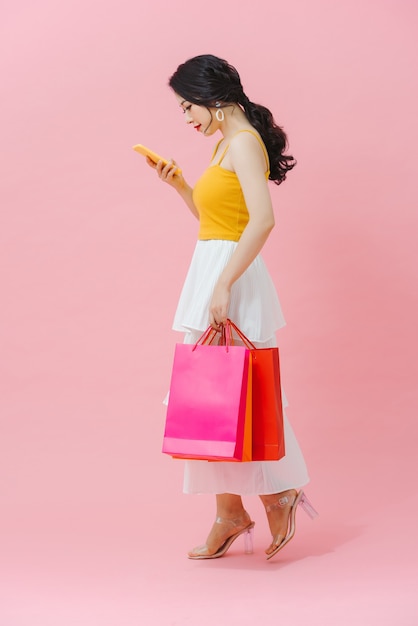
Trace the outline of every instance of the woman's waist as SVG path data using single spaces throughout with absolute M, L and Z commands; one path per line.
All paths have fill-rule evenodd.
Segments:
M 248 222 L 248 219 L 244 222 L 237 222 L 234 224 L 201 220 L 198 235 L 198 240 L 223 240 L 238 241 L 243 233 Z
M 198 237 L 198 241 L 218 241 L 233 242 L 237 243 L 240 238 L 242 233 L 237 234 L 231 233 L 225 233 L 221 234 L 217 233 L 206 233 L 202 235 L 199 233 Z

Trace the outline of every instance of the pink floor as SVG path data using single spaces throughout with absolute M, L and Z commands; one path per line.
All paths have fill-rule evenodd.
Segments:
M 324 411 L 320 429 L 304 426 L 301 440 L 311 441 L 305 447 L 313 480 L 307 491 L 320 514 L 313 522 L 299 509 L 295 539 L 273 560 L 267 562 L 262 553 L 270 538 L 258 498 L 247 498 L 246 505 L 256 522 L 254 554 L 245 556 L 239 539 L 222 560 L 194 562 L 185 557 L 186 550 L 203 540 L 213 515 L 211 496 L 188 497 L 181 494 L 181 463 L 159 454 L 163 409 L 154 410 L 157 426 L 151 430 L 133 418 L 124 421 L 124 432 L 116 415 L 119 398 L 108 394 L 105 400 L 92 395 L 81 409 L 69 393 L 64 414 L 61 406 L 38 404 L 37 414 L 25 420 L 25 404 L 15 400 L 13 417 L 3 435 L 4 450 L 2 459 L 6 480 L 2 487 L 0 586 L 0 626 L 133 626 L 139 624 L 219 624 L 223 626 L 262 622 L 326 625 L 341 624 L 414 626 L 417 622 L 417 492 L 413 478 L 414 442 L 405 436 L 401 450 L 384 415 L 380 432 L 369 429 L 362 442 L 353 435 L 336 437 L 332 452 L 324 452 L 323 439 L 331 424 Z M 147 443 L 138 459 L 138 444 L 147 430 Z M 345 424 L 351 416 L 341 410 L 339 418 Z M 123 395 L 131 393 L 133 406 L 137 396 L 126 388 Z M 32 407 L 37 396 L 27 391 Z

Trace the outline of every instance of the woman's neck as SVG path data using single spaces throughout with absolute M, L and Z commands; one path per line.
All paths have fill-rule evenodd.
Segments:
M 228 141 L 237 132 L 244 129 L 248 129 L 253 128 L 242 109 L 237 105 L 231 112 L 227 111 L 225 114 L 225 118 L 221 125 L 219 129 L 225 140 Z

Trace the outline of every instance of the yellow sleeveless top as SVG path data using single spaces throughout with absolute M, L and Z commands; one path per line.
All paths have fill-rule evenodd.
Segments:
M 229 147 L 228 142 L 217 164 L 209 166 L 197 182 L 193 190 L 193 201 L 199 214 L 200 225 L 198 239 L 202 240 L 217 239 L 238 241 L 249 220 L 249 215 L 242 190 L 236 173 L 221 167 L 221 163 Z M 269 163 L 268 154 L 264 144 L 256 132 L 249 129 L 245 129 L 237 132 L 249 132 L 257 138 L 264 152 L 267 163 Z M 220 142 L 216 146 L 211 160 L 213 160 Z M 268 169 L 266 175 L 267 180 L 270 172 Z

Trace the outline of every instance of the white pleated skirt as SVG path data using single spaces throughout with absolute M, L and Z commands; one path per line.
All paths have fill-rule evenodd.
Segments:
M 309 481 L 306 465 L 295 435 L 285 413 L 284 418 L 285 446 L 286 456 L 278 461 L 259 461 L 240 463 L 231 462 L 185 461 L 184 492 L 190 494 L 213 494 L 228 493 L 240 495 L 254 495 L 278 493 L 293 488 L 300 488 Z M 209 324 L 209 308 L 214 286 L 237 246 L 237 242 L 221 240 L 198 240 L 174 317 L 173 330 L 185 332 L 184 343 L 195 343 Z M 277 346 L 275 332 L 286 324 L 274 285 L 260 254 L 232 287 L 228 316 L 258 348 Z M 284 407 L 288 403 L 284 397 Z

